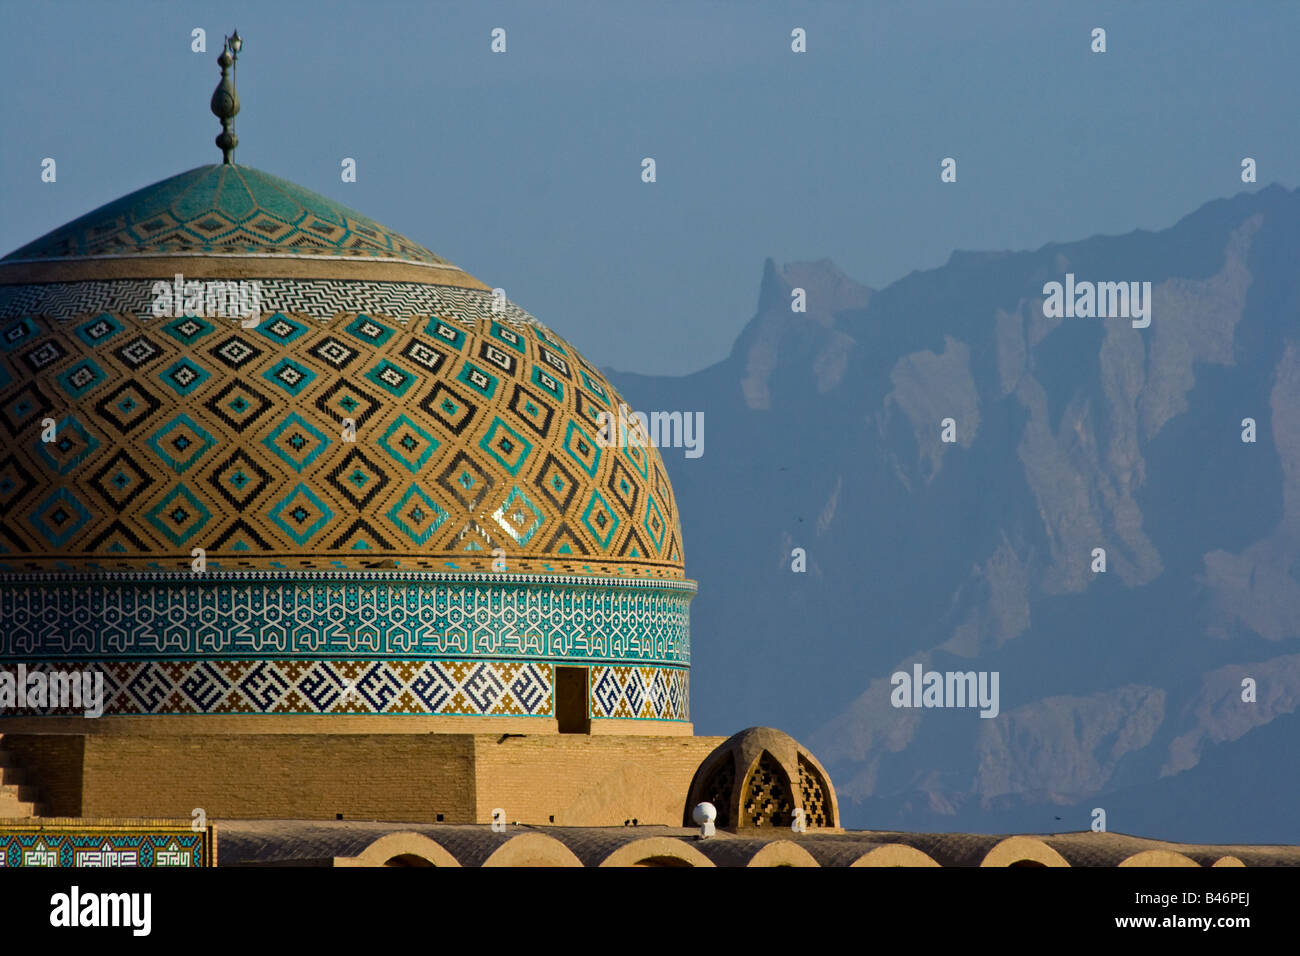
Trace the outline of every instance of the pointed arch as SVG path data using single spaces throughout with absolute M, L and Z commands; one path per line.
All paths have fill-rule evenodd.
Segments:
M 742 791 L 740 811 L 740 825 L 746 827 L 789 827 L 793 819 L 794 799 L 790 779 L 776 758 L 768 750 L 763 750 L 748 772 Z

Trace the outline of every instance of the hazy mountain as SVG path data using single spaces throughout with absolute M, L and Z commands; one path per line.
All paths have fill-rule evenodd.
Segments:
M 828 261 L 764 267 L 756 312 L 724 362 L 684 378 L 611 374 L 635 409 L 704 412 L 704 456 L 663 448 L 682 514 L 688 573 L 701 584 L 693 609 L 693 716 L 700 733 L 728 733 L 752 724 L 776 725 L 808 743 L 832 771 L 849 826 L 920 829 L 1086 829 L 1093 806 L 1107 808 L 1109 829 L 1184 840 L 1300 842 L 1300 471 L 1300 193 L 1275 186 L 1206 205 L 1167 230 L 1054 244 L 1026 253 L 954 253 L 947 264 L 874 291 L 854 283 Z M 895 709 L 889 676 L 916 663 L 938 671 L 998 671 L 1001 714 L 985 720 L 972 709 Z M 1046 318 L 1043 287 L 1069 273 L 1081 282 L 1151 282 L 1151 326 L 1136 329 L 1128 318 Z M 1240 700 L 1245 676 L 1257 681 L 1257 702 Z M 794 288 L 806 290 L 807 313 L 790 310 Z M 1256 420 L 1257 442 L 1241 441 L 1243 418 Z M 791 571 L 794 548 L 806 549 L 807 572 Z M 1091 571 L 1094 547 L 1106 551 L 1106 573 Z M 945 418 L 955 420 L 955 443 L 940 441 Z

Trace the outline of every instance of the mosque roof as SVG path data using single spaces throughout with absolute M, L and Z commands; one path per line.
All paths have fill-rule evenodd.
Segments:
M 514 827 L 500 834 L 485 825 L 468 825 L 288 820 L 231 820 L 218 823 L 222 866 L 295 865 L 395 865 L 389 858 L 406 856 L 444 866 L 521 865 L 570 865 L 795 866 L 929 866 L 962 867 L 1022 865 L 1108 867 L 1123 865 L 1278 866 L 1300 863 L 1300 848 L 1283 846 L 1183 844 L 1119 834 L 1085 832 L 1026 836 L 880 831 L 853 831 L 792 833 L 788 828 L 745 831 L 737 834 L 719 830 L 715 836 L 701 841 L 698 829 L 657 826 L 591 827 Z

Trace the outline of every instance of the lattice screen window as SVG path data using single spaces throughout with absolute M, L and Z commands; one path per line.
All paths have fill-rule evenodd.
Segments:
M 702 790 L 702 801 L 711 803 L 715 807 L 717 814 L 715 825 L 720 828 L 730 826 L 729 814 L 730 798 L 735 782 L 734 756 L 728 751 L 715 767 Z
M 742 825 L 785 827 L 791 824 L 793 817 L 793 799 L 788 779 L 777 761 L 768 752 L 764 751 L 746 783 L 741 805 Z
M 826 788 L 820 775 L 808 760 L 801 755 L 798 760 L 799 779 L 802 802 L 805 813 L 805 822 L 810 827 L 830 827 L 830 809 L 826 795 Z

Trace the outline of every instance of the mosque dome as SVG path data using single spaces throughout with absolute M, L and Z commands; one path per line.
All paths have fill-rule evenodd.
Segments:
M 5 325 L 0 330 L 10 401 L 2 405 L 2 423 L 19 445 L 4 502 L 38 476 L 50 508 L 8 518 L 0 561 L 9 569 L 175 570 L 189 568 L 192 548 L 202 547 L 211 568 L 490 570 L 497 548 L 513 572 L 682 579 L 680 534 L 672 492 L 657 451 L 632 443 L 604 449 L 599 439 L 602 411 L 617 417 L 619 398 L 606 379 L 563 340 L 480 282 L 412 241 L 324 197 L 267 174 L 234 165 L 210 165 L 156 183 L 77 219 L 0 260 Z M 256 326 L 209 313 L 225 310 L 230 280 L 257 286 L 262 309 Z M 67 418 L 55 442 L 22 443 L 22 430 L 48 417 Z M 183 283 L 196 283 L 199 300 L 187 303 Z
M 493 289 L 414 242 L 323 196 L 248 167 L 225 163 L 186 171 L 101 207 L 0 259 L 0 662 L 22 660 L 103 670 L 110 716 L 359 715 L 440 718 L 547 718 L 560 726 L 620 721 L 624 732 L 664 733 L 688 727 L 689 601 L 677 507 L 657 449 L 599 440 L 602 412 L 616 417 L 622 401 L 609 382 L 566 341 Z M 567 686 L 580 687 L 586 707 L 565 697 Z

